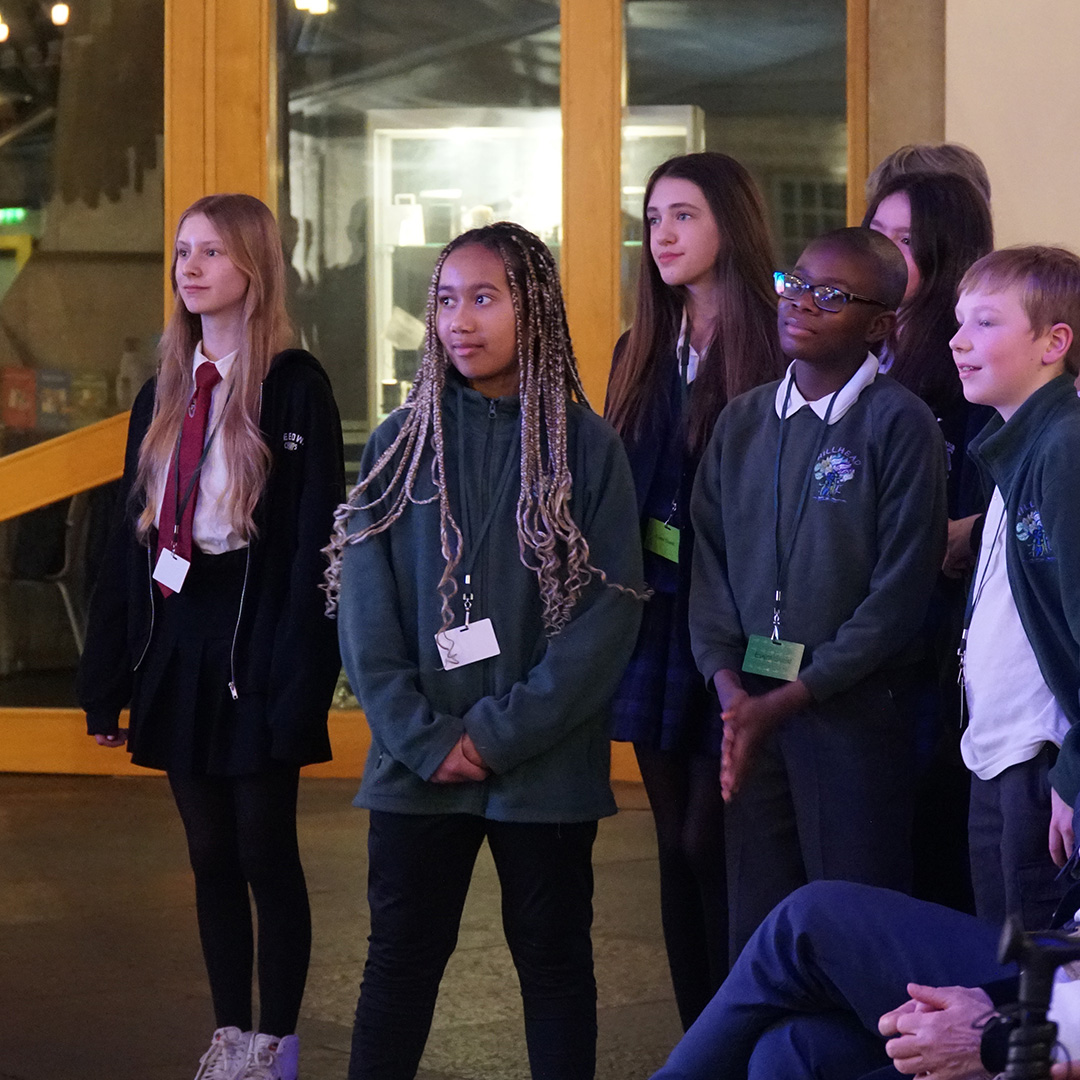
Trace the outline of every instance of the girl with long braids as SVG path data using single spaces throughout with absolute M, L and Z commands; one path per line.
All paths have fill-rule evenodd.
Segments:
M 658 841 L 663 929 L 677 1005 L 684 1028 L 688 1028 L 711 998 L 728 971 L 727 906 L 722 803 L 719 780 L 722 731 L 719 705 L 699 674 L 690 649 L 688 607 L 693 542 L 688 508 L 697 465 L 723 405 L 736 395 L 782 375 L 783 363 L 776 332 L 776 300 L 772 282 L 772 248 L 761 197 L 746 170 L 727 154 L 704 152 L 669 159 L 651 174 L 644 196 L 642 259 L 634 323 L 616 345 L 606 412 L 625 442 L 634 476 L 647 582 L 655 594 L 646 607 L 635 652 L 614 700 L 614 738 L 632 742 L 654 814 Z
M 330 758 L 326 717 L 340 665 L 333 624 L 324 614 L 322 550 L 344 487 L 340 421 L 328 379 L 312 355 L 287 346 L 291 337 L 284 299 L 284 263 L 279 232 L 269 208 L 249 195 L 223 194 L 198 199 L 179 219 L 171 268 L 175 304 L 162 338 L 157 376 L 143 387 L 133 405 L 115 521 L 94 595 L 77 689 L 91 735 L 104 747 L 128 746 L 134 763 L 166 771 L 185 829 L 195 879 L 197 915 L 217 1026 L 195 1080 L 296 1080 L 298 1047 L 295 1029 L 307 974 L 311 937 L 308 897 L 297 844 L 296 806 L 300 766 Z M 257 910 L 260 1019 L 252 1023 L 252 970 L 255 950 L 249 889 Z M 130 728 L 119 728 L 119 713 L 130 703 Z
M 913 837 L 914 895 L 968 911 L 974 910 L 968 855 L 968 794 L 971 780 L 960 756 L 958 718 L 960 709 L 957 660 L 969 578 L 981 533 L 981 518 L 990 498 L 978 469 L 966 448 L 994 414 L 993 408 L 967 402 L 949 343 L 957 328 L 955 311 L 959 283 L 969 266 L 994 248 L 991 212 L 983 193 L 966 177 L 954 174 L 914 172 L 897 176 L 882 186 L 867 211 L 863 223 L 891 238 L 907 260 L 908 284 L 893 336 L 887 341 L 880 360 L 887 373 L 923 399 L 933 410 L 946 441 L 947 465 L 948 550 L 924 628 L 927 658 L 924 674 L 912 689 L 916 716 L 919 774 Z
M 517 224 L 499 223 L 459 235 L 439 256 L 429 294 L 424 358 L 406 402 L 376 430 L 364 453 L 360 481 L 338 513 L 327 583 L 331 607 L 337 606 L 341 655 L 372 729 L 372 745 L 356 804 L 369 809 L 369 946 L 354 1027 L 349 1080 L 407 1080 L 417 1073 L 444 968 L 453 950 L 474 861 L 486 837 L 501 881 L 504 931 L 519 975 L 531 1075 L 548 1080 L 590 1080 L 595 1068 L 596 996 L 590 937 L 592 885 L 591 852 L 599 818 L 616 811 L 609 785 L 608 703 L 637 633 L 641 592 L 640 549 L 625 527 L 633 512 L 633 485 L 619 438 L 587 406 L 572 352 L 555 261 L 541 240 Z

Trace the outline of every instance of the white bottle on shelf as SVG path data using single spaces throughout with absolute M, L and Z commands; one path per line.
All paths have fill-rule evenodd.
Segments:
M 120 410 L 127 410 L 131 408 L 135 397 L 144 380 L 143 370 L 138 351 L 140 341 L 134 337 L 126 337 L 120 359 L 115 387 L 117 405 Z

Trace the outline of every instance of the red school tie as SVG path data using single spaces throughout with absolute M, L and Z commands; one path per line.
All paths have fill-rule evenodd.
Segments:
M 167 548 L 190 562 L 192 552 L 192 527 L 198 492 L 198 482 L 194 487 L 182 513 L 174 546 L 173 537 L 178 495 L 182 499 L 192 481 L 203 453 L 213 388 L 222 379 L 215 363 L 207 361 L 199 365 L 195 373 L 196 389 L 184 418 L 178 452 L 179 470 L 171 459 L 159 518 L 158 553 Z M 172 590 L 158 581 L 158 586 L 164 596 L 171 596 Z

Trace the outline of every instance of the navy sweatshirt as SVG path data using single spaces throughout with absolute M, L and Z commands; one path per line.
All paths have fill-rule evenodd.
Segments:
M 935 417 L 926 405 L 888 376 L 879 375 L 823 437 L 823 421 L 808 407 L 787 418 L 780 474 L 780 550 L 789 555 L 784 592 L 782 638 L 806 645 L 800 676 L 815 700 L 822 701 L 883 668 L 900 666 L 919 657 L 917 638 L 941 564 L 946 542 L 945 450 Z M 722 668 L 740 672 L 749 634 L 771 634 L 777 546 L 774 537 L 774 474 L 780 421 L 775 409 L 776 381 L 737 397 L 721 414 L 698 472 L 691 509 L 696 538 L 690 608 L 691 635 L 697 666 L 708 681 Z M 792 538 L 792 523 L 810 469 L 814 470 L 798 531 Z

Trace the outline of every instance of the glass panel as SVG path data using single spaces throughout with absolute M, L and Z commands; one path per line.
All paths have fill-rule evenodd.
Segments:
M 114 482 L 0 523 L 0 566 L 5 567 L 0 583 L 0 707 L 75 707 L 74 674 L 84 634 L 87 605 L 108 532 L 118 482 Z
M 779 261 L 790 266 L 809 237 L 846 223 L 846 0 L 808 0 L 795 6 L 782 0 L 626 0 L 629 108 L 623 126 L 623 209 L 624 213 L 623 324 L 632 318 L 640 256 L 641 200 L 649 171 L 671 155 L 706 149 L 723 151 L 738 159 L 753 174 L 769 207 Z
M 300 11 L 294 0 L 280 0 L 282 103 L 280 214 L 291 258 L 292 311 L 305 343 L 330 372 L 343 420 L 348 474 L 355 477 L 362 448 L 371 430 L 404 398 L 419 360 L 429 279 L 438 251 L 448 240 L 471 226 L 507 217 L 522 222 L 557 249 L 561 227 L 561 138 L 559 104 L 559 6 L 552 0 L 442 0 L 435 4 L 409 0 L 339 0 L 327 15 Z
M 162 317 L 163 0 L 81 0 L 70 5 L 67 24 L 53 25 L 50 4 L 3 5 L 6 39 L 0 46 L 0 453 L 9 453 L 123 410 L 150 371 Z

